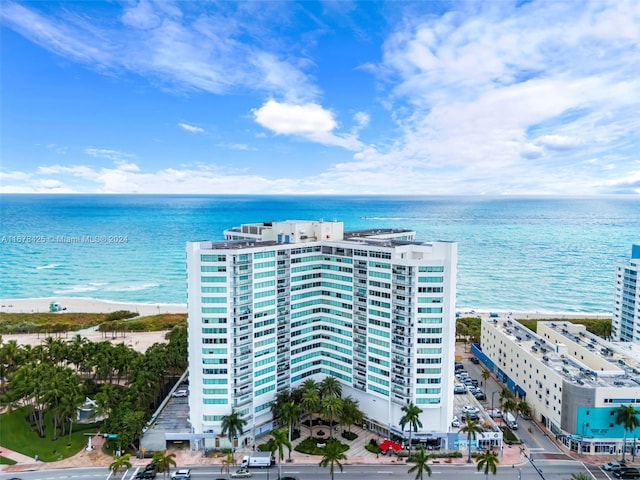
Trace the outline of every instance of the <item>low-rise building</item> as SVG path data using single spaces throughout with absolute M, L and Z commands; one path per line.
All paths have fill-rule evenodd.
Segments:
M 537 335 L 510 318 L 505 319 L 490 318 L 482 320 L 481 337 L 481 349 L 474 352 L 490 370 L 517 395 L 524 397 L 531 407 L 534 418 L 545 426 L 570 449 L 585 454 L 617 454 L 623 450 L 624 427 L 616 422 L 616 411 L 621 406 L 640 406 L 640 347 L 631 343 L 611 343 L 588 332 L 584 326 L 567 322 L 537 322 Z M 640 444 L 640 428 L 626 432 L 626 452 L 632 452 Z

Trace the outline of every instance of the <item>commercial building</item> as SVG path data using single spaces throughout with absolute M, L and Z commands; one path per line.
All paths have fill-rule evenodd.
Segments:
M 292 220 L 241 225 L 224 232 L 224 241 L 189 242 L 187 246 L 189 348 L 189 398 L 190 420 L 194 435 L 210 448 L 223 418 L 235 410 L 249 423 L 241 441 L 247 443 L 273 428 L 270 404 L 279 390 L 299 387 L 308 377 L 320 381 L 330 374 L 342 383 L 343 395 L 355 398 L 367 417 L 367 426 L 384 434 L 403 434 L 399 424 L 403 407 L 411 401 L 423 410 L 420 419 L 424 428 L 412 437 L 447 444 L 453 410 L 453 374 L 455 350 L 455 315 L 457 243 L 442 241 L 427 243 L 415 241 L 415 231 L 400 229 L 344 231 L 343 222 Z
M 614 304 L 612 326 L 612 337 L 618 341 L 622 341 L 640 343 L 640 283 L 639 279 L 640 259 L 640 245 L 633 245 L 631 259 L 628 263 L 621 264 L 616 266 Z
M 640 447 L 640 428 L 627 432 L 627 444 L 623 446 L 624 427 L 616 423 L 616 410 L 621 406 L 640 406 L 640 346 L 630 343 L 613 343 L 587 332 L 585 326 L 563 322 L 537 322 L 537 335 L 510 318 L 488 318 L 482 320 L 481 337 L 481 349 L 474 352 L 494 374 L 514 392 L 526 398 L 536 420 L 542 423 L 562 442 L 570 449 L 585 454 L 618 454 L 624 448 L 630 453 Z

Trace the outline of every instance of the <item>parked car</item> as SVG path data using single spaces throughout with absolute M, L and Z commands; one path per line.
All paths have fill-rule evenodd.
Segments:
M 472 405 L 469 404 L 462 407 L 462 412 L 465 413 L 479 413 L 479 409 L 476 407 Z
M 152 470 L 144 470 L 140 472 L 139 472 L 134 476 L 135 480 L 145 480 L 154 479 L 157 475 L 154 469 L 150 469 Z
M 468 418 L 472 420 L 479 420 L 480 418 L 479 414 L 476 412 L 471 412 L 469 413 L 463 413 L 461 414 L 461 418 L 464 422 Z
M 451 426 L 455 428 L 459 428 L 460 426 L 460 422 L 457 416 L 454 416 L 452 422 L 451 421 Z
M 471 379 L 471 382 L 473 386 L 477 387 L 479 384 L 478 380 L 474 379 Z
M 487 413 L 493 418 L 501 418 L 502 416 L 502 412 L 501 410 L 497 408 L 493 409 L 489 408 L 488 410 L 487 408 Z
M 474 397 L 478 400 L 483 401 L 481 400 L 486 400 L 486 396 L 484 392 L 481 390 L 476 390 L 473 394 Z
M 466 388 L 464 384 L 455 384 L 454 387 L 454 394 L 463 394 L 467 392 Z
M 627 479 L 640 479 L 640 471 L 638 468 L 626 467 L 622 467 L 612 471 L 612 476 L 616 478 Z
M 248 478 L 252 476 L 251 472 L 246 468 L 241 468 L 230 474 L 231 478 Z
M 478 358 L 476 357 L 471 357 L 470 360 L 473 364 L 479 364 L 480 362 Z
M 172 397 L 187 397 L 188 395 L 188 391 L 185 389 L 181 389 L 176 391 L 172 394 Z
M 621 468 L 626 467 L 626 464 L 621 462 L 615 461 L 611 461 L 601 466 L 603 470 L 610 471 L 617 470 Z

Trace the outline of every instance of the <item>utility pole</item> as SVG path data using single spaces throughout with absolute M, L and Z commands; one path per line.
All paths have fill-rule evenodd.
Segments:
M 540 470 L 534 462 L 532 458 L 526 454 L 525 449 L 524 447 L 521 447 L 521 452 L 534 468 L 538 474 L 539 474 L 542 480 L 546 480 L 543 474 L 542 470 Z M 519 476 L 520 474 L 520 468 L 519 470 Z

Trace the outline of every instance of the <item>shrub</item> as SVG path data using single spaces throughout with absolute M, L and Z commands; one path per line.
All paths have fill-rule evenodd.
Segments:
M 373 439 L 371 439 L 369 443 L 365 446 L 365 449 L 371 453 L 378 455 L 382 452 L 381 448 L 378 446 L 377 442 Z
M 341 448 L 343 452 L 348 450 L 349 446 L 341 443 L 337 440 L 333 439 L 315 438 L 309 437 L 299 443 L 294 449 L 296 451 L 302 453 L 313 455 L 324 455 L 324 447 L 318 447 L 318 444 L 325 445 L 328 443 L 333 442 L 340 444 Z
M 104 321 L 112 321 L 125 319 L 132 318 L 139 316 L 139 314 L 137 313 L 125 310 L 118 310 L 120 311 L 115 311 L 107 315 L 107 316 Z
M 352 441 L 359 437 L 358 436 L 356 433 L 352 432 L 351 432 L 346 431 L 342 432 L 341 436 L 347 440 Z

